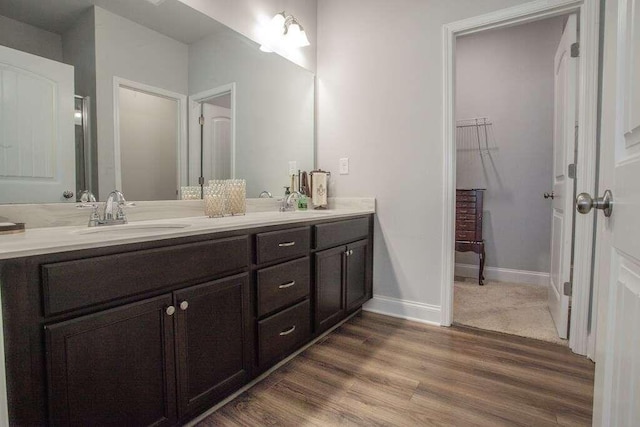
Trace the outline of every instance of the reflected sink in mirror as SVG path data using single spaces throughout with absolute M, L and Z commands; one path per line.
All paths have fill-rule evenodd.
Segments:
M 94 227 L 85 229 L 78 231 L 74 231 L 75 234 L 85 235 L 88 234 L 130 234 L 142 232 L 146 232 L 150 233 L 168 231 L 190 227 L 191 224 L 177 223 L 172 223 L 168 224 L 130 224 L 106 226 Z

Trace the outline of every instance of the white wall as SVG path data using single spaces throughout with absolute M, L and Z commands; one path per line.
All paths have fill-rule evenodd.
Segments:
M 377 200 L 377 216 L 374 247 L 374 295 L 387 298 L 374 300 L 380 310 L 406 315 L 411 309 L 420 320 L 439 322 L 440 290 L 442 273 L 443 211 L 441 204 L 443 193 L 442 80 L 442 25 L 525 2 L 521 0 L 397 0 L 323 0 L 318 3 L 318 167 L 333 171 L 330 193 L 334 196 L 375 196 Z M 338 175 L 338 160 L 342 157 L 350 157 L 350 175 Z
M 0 16 L 0 44 L 8 47 L 61 62 L 63 57 L 62 50 L 62 37 L 58 34 L 44 30 L 1 15 Z
M 178 182 L 177 172 L 178 156 L 178 105 L 177 101 L 124 88 L 119 89 L 120 114 L 120 142 L 122 178 L 122 192 L 131 200 L 169 200 L 177 198 Z M 150 171 L 153 171 L 153 179 L 150 179 Z
M 486 188 L 483 227 L 486 249 L 486 266 L 549 273 L 550 268 L 551 200 L 543 199 L 542 194 L 552 190 L 554 77 L 554 57 L 562 33 L 564 17 L 558 17 L 518 26 L 479 33 L 459 38 L 456 45 L 456 69 L 457 73 L 456 116 L 460 119 L 486 116 L 493 122 L 488 131 L 490 151 L 479 152 L 474 128 L 458 131 L 457 188 Z M 456 253 L 456 263 L 477 264 L 478 256 L 472 253 Z
M 113 142 L 114 138 L 113 115 L 113 76 L 187 95 L 188 81 L 188 47 L 184 44 L 98 7 L 95 7 L 96 41 L 97 120 L 98 153 L 99 165 L 99 188 L 100 200 L 104 200 L 115 187 L 114 156 Z
M 258 43 L 261 41 L 261 31 L 266 23 L 276 14 L 284 10 L 289 14 L 293 14 L 304 28 L 310 42 L 310 46 L 283 53 L 285 57 L 297 64 L 314 72 L 316 71 L 316 46 L 317 42 L 316 31 L 317 0 L 249 0 L 228 2 L 228 0 L 179 0 L 184 3 L 222 23 Z
M 247 179 L 247 197 L 257 197 L 263 189 L 269 191 L 276 196 L 284 193 L 283 186 L 289 185 L 288 170 L 288 161 L 297 161 L 299 170 L 313 170 L 314 148 L 314 77 L 312 73 L 276 55 L 267 55 L 248 43 L 245 38 L 230 31 L 222 31 L 205 38 L 189 46 L 189 94 L 191 95 L 235 82 L 236 86 L 236 178 Z

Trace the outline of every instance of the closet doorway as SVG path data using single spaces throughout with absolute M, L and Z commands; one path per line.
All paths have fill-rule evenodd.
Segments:
M 455 101 L 456 132 L 455 137 L 456 164 L 455 259 L 453 303 L 453 323 L 568 345 L 569 297 L 564 285 L 571 282 L 575 187 L 570 165 L 575 164 L 577 124 L 577 51 L 571 51 L 578 38 L 577 14 L 568 14 L 514 26 L 470 34 L 456 38 L 455 61 L 456 96 Z

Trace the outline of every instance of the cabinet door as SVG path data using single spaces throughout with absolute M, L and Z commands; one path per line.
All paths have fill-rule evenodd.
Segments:
M 54 425 L 75 426 L 100 425 L 173 425 L 176 419 L 174 340 L 173 317 L 167 314 L 166 309 L 173 302 L 169 294 L 45 327 L 49 384 L 50 423 Z
M 320 332 L 329 328 L 337 323 L 343 317 L 345 312 L 343 286 L 344 280 L 345 246 L 339 247 L 319 252 L 315 254 L 316 269 L 315 310 L 315 322 L 316 332 Z
M 347 246 L 346 281 L 345 285 L 346 297 L 346 308 L 347 312 L 354 310 L 363 304 L 367 298 L 367 252 L 368 240 L 364 240 L 353 243 Z
M 248 381 L 252 343 L 249 319 L 249 286 L 247 273 L 199 285 L 175 292 L 177 315 L 177 329 L 176 340 L 178 359 L 178 377 L 179 409 L 181 418 L 223 398 Z

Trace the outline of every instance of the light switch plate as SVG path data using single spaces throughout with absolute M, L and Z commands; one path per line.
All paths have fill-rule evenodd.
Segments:
M 340 158 L 339 163 L 339 172 L 342 176 L 343 175 L 349 174 L 349 159 L 347 158 Z
M 296 175 L 298 170 L 297 165 L 297 161 L 289 161 L 289 176 L 294 175 Z

